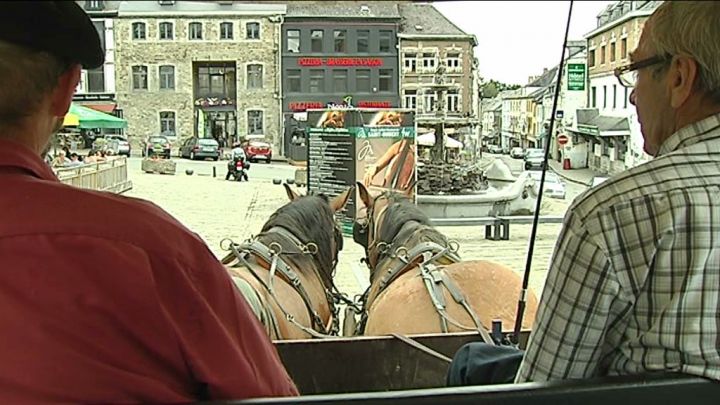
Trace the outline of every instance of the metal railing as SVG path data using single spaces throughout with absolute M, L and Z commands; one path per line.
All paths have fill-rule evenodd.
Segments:
M 112 157 L 103 162 L 92 163 L 74 167 L 55 168 L 54 170 L 59 180 L 63 183 L 82 188 L 117 193 L 122 193 L 132 188 L 132 182 L 128 180 L 127 161 L 126 157 Z

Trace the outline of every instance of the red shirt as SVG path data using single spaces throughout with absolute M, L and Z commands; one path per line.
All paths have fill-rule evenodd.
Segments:
M 297 395 L 296 388 L 280 362 L 276 350 L 221 265 L 200 238 L 152 203 L 108 193 L 83 190 L 62 184 L 39 157 L 20 144 L 0 139 L 0 326 L 0 403 L 51 402 L 177 402 L 197 400 L 204 393 L 212 399 Z

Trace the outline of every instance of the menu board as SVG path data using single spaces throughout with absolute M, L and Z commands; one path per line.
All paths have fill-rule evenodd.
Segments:
M 416 161 L 416 135 L 413 111 L 409 110 L 366 109 L 350 107 L 308 110 L 308 157 L 307 161 L 308 191 L 312 193 L 323 193 L 330 197 L 335 197 L 359 181 L 366 186 L 373 196 L 389 189 L 404 193 L 414 199 L 415 195 Z M 337 215 L 345 233 L 351 233 L 354 219 L 366 216 L 363 203 L 358 203 L 359 192 L 356 186 L 356 191 L 350 198 L 344 210 Z

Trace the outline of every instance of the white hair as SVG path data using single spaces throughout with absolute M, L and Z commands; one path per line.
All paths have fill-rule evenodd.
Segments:
M 715 102 L 720 103 L 720 2 L 714 1 L 665 1 L 654 13 L 651 18 L 651 38 L 657 54 L 670 56 L 681 55 L 693 58 L 698 66 L 698 77 L 697 88 L 709 95 Z

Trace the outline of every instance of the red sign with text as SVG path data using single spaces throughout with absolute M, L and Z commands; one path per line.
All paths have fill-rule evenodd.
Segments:
M 296 112 L 300 111 L 304 111 L 308 109 L 322 109 L 326 107 L 326 104 L 321 102 L 290 102 L 288 105 L 289 109 Z M 360 108 L 392 108 L 392 103 L 389 101 L 359 101 L 356 106 Z M 354 108 L 351 105 L 350 108 Z
M 380 58 L 325 58 L 327 59 L 306 57 L 306 58 L 298 58 L 298 65 L 303 66 L 365 66 L 372 67 L 383 66 L 383 60 Z

